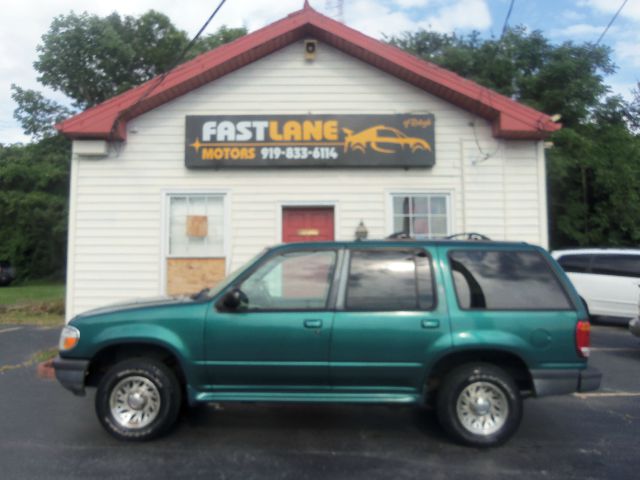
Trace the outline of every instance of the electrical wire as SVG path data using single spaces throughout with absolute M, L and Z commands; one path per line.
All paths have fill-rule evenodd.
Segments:
M 130 112 L 146 98 L 156 89 L 161 85 L 170 72 L 174 70 L 184 59 L 186 55 L 196 42 L 201 35 L 224 4 L 225 4 L 226 0 L 221 0 L 219 4 L 189 43 L 182 51 L 170 67 L 164 73 L 157 77 L 157 81 L 152 84 L 133 104 L 122 111 L 118 114 L 113 124 L 109 137 L 109 141 L 112 141 L 120 123 L 126 114 Z
M 514 6 L 515 0 L 511 0 L 509 8 L 503 25 L 502 32 L 500 37 L 502 40 L 502 38 L 505 34 L 507 29 L 509 20 Z
M 470 120 L 469 126 L 471 126 L 476 146 L 482 157 L 479 161 L 480 162 L 487 160 L 497 154 L 500 148 L 499 143 L 492 152 L 488 152 L 484 151 L 480 143 L 476 130 L 476 126 L 475 117 Z M 494 109 L 492 98 L 492 92 L 489 88 L 483 87 L 477 99 L 478 103 L 482 104 L 485 96 L 490 109 Z M 500 42 L 505 34 L 512 11 L 514 6 L 515 0 L 511 0 L 504 22 L 501 35 L 499 41 Z M 498 46 L 500 46 L 499 42 Z
M 624 0 L 621 5 L 608 24 L 596 42 L 595 45 L 596 46 L 599 44 L 606 34 L 611 26 L 614 22 L 628 1 L 629 0 Z

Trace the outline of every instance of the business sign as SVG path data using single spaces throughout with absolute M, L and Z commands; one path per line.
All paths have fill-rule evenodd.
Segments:
M 295 167 L 431 167 L 435 164 L 434 119 L 433 114 L 417 115 L 402 114 L 398 115 L 240 115 L 218 116 L 186 116 L 185 164 L 187 168 Z

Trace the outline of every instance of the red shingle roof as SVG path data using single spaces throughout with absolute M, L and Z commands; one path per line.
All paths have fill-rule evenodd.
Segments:
M 315 11 L 306 2 L 304 8 L 257 31 L 203 54 L 171 71 L 157 87 L 151 90 L 151 86 L 159 81 L 158 77 L 55 125 L 60 132 L 71 138 L 126 140 L 126 121 L 144 113 L 268 55 L 303 38 L 312 37 L 411 84 L 492 122 L 494 137 L 514 139 L 542 139 L 561 127 L 547 115 L 517 102 L 435 65 L 417 58 L 395 47 L 374 39 Z

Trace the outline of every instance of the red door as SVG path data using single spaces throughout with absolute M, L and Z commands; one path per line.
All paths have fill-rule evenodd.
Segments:
M 334 241 L 334 212 L 333 207 L 283 207 L 282 234 L 283 243 L 300 242 L 329 241 Z

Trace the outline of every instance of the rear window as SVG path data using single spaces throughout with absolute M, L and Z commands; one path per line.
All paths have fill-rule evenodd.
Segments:
M 465 250 L 463 251 L 451 251 L 449 257 L 458 303 L 461 309 L 502 310 L 563 310 L 572 309 L 568 297 L 549 264 L 540 253 L 532 251 L 499 251 Z
M 640 255 L 616 254 L 609 254 L 605 255 L 596 255 L 593 262 L 592 269 L 592 273 L 607 275 L 633 277 L 640 277 Z
M 558 262 L 561 266 L 565 272 L 572 273 L 585 273 L 589 271 L 589 266 L 591 262 L 593 255 L 582 254 L 578 255 L 565 255 L 559 258 Z

